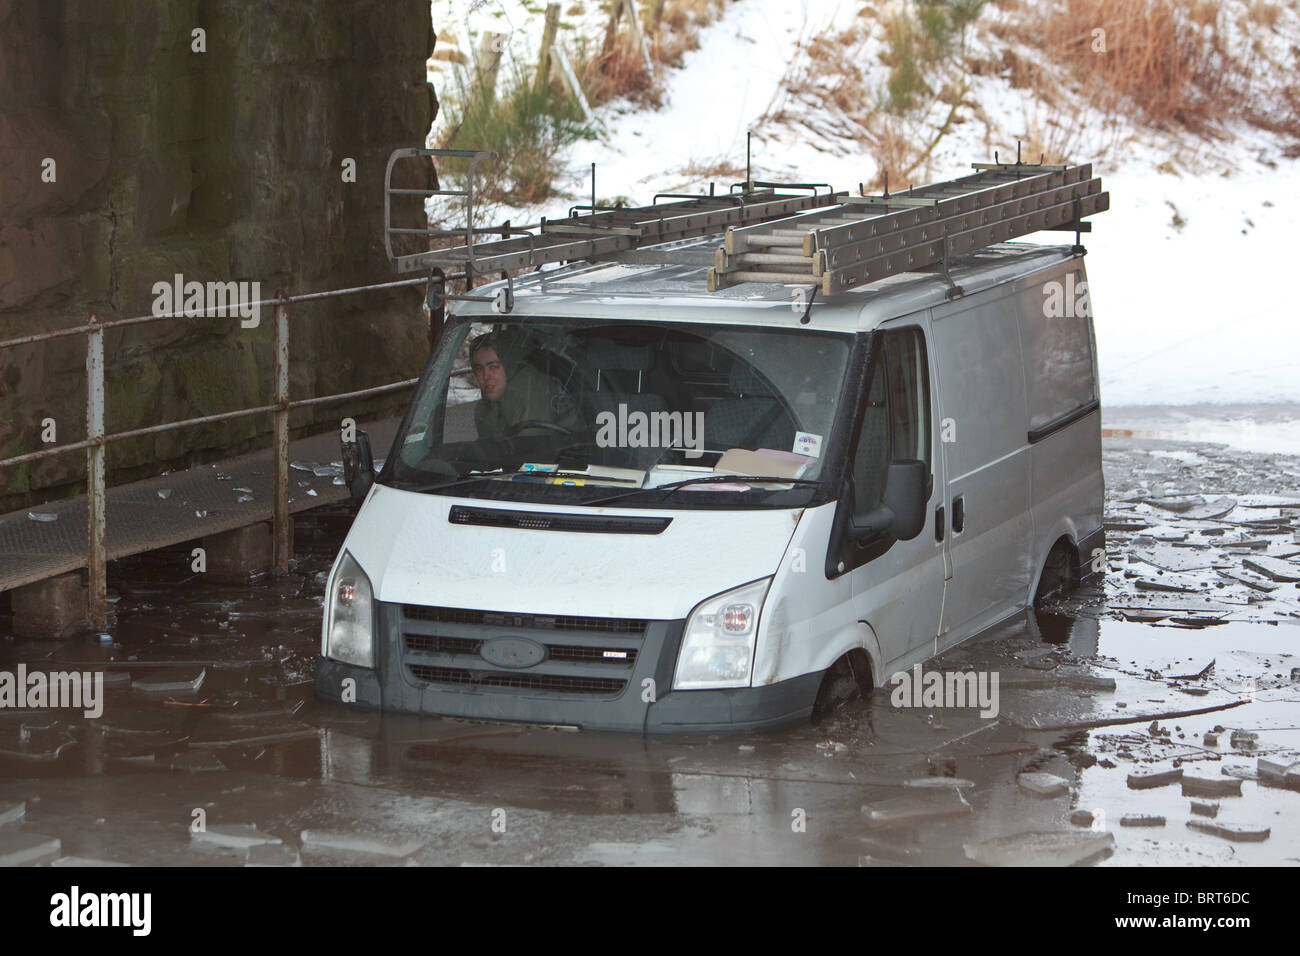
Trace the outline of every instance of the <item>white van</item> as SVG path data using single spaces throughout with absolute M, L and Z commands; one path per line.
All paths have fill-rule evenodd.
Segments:
M 710 292 L 702 265 L 623 261 L 570 264 L 512 281 L 512 311 L 501 315 L 495 286 L 454 305 L 381 471 L 375 477 L 364 438 L 351 484 L 362 504 L 328 580 L 317 695 L 392 711 L 647 733 L 758 730 L 798 721 L 932 657 L 1026 607 L 1041 592 L 1086 572 L 1103 544 L 1099 401 L 1094 340 L 1081 247 L 994 243 L 948 263 L 947 272 L 905 272 L 814 301 L 783 283 L 744 281 Z M 673 252 L 713 251 L 717 237 L 677 242 Z

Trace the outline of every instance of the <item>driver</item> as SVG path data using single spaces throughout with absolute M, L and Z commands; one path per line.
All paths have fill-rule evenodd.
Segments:
M 582 430 L 583 422 L 571 398 L 560 389 L 558 383 L 524 362 L 508 371 L 502 359 L 499 340 L 494 333 L 487 333 L 472 340 L 470 347 L 471 368 L 483 398 L 474 403 L 474 421 L 479 439 L 497 439 L 509 437 L 507 433 L 512 427 L 527 421 L 552 423 L 572 432 Z

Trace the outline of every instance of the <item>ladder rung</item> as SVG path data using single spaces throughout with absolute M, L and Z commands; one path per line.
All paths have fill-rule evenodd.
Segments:
M 812 258 L 796 255 L 773 253 L 750 252 L 733 255 L 727 254 L 724 249 L 720 248 L 715 251 L 713 266 L 720 273 L 727 273 L 759 266 L 780 267 L 784 269 L 805 270 L 811 274 L 813 263 Z
M 722 288 L 747 282 L 755 282 L 794 285 L 810 285 L 816 283 L 809 275 L 800 273 L 779 273 L 763 271 L 740 271 L 728 273 L 720 273 L 715 269 L 710 269 L 708 275 L 708 288 L 710 292 L 717 291 Z

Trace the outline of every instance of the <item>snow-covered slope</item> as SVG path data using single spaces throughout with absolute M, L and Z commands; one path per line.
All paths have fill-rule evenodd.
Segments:
M 1290 283 L 1295 210 L 1300 207 L 1300 160 L 1282 158 L 1274 141 L 1245 129 L 1235 138 L 1205 148 L 1094 121 L 1076 141 L 1105 155 L 1096 165 L 1111 196 L 1111 210 L 1097 217 L 1087 243 L 1104 399 L 1106 405 L 1300 402 L 1300 324 Z M 860 4 L 827 0 L 735 0 L 722 18 L 702 32 L 701 46 L 665 77 L 665 105 L 661 110 L 634 111 L 614 106 L 599 111 L 607 138 L 573 146 L 567 190 L 575 197 L 589 194 L 589 163 L 597 163 L 597 194 L 648 202 L 654 192 L 704 188 L 710 177 L 723 189 L 745 165 L 745 131 L 754 129 L 754 175 L 831 183 L 838 189 L 853 189 L 876 176 L 875 162 L 857 151 L 808 97 L 791 97 L 782 84 L 801 43 L 829 28 L 842 29 L 855 18 Z M 965 122 L 946 135 L 934 152 L 931 176 L 942 179 L 967 173 L 971 161 L 1014 156 L 1016 136 L 1031 135 L 1039 114 L 1029 93 L 984 75 L 972 84 L 987 123 Z M 574 199 L 507 213 L 517 222 L 564 214 Z M 516 22 L 521 50 L 531 51 L 526 38 L 539 29 L 541 18 L 520 9 Z M 1075 162 L 1099 158 L 1082 151 L 1071 156 Z M 1063 234 L 1044 234 L 1042 241 L 1064 242 Z M 863 56 L 879 53 L 868 42 Z

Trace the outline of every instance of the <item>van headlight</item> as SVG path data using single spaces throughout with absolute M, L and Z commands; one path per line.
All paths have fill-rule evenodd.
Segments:
M 675 689 L 742 687 L 750 685 L 759 615 L 771 581 L 770 577 L 714 596 L 699 604 L 687 619 L 673 685 Z
M 374 668 L 373 612 L 373 591 L 368 578 L 350 553 L 344 551 L 333 578 L 328 601 L 328 612 L 326 622 L 324 656 L 347 663 L 370 668 Z

